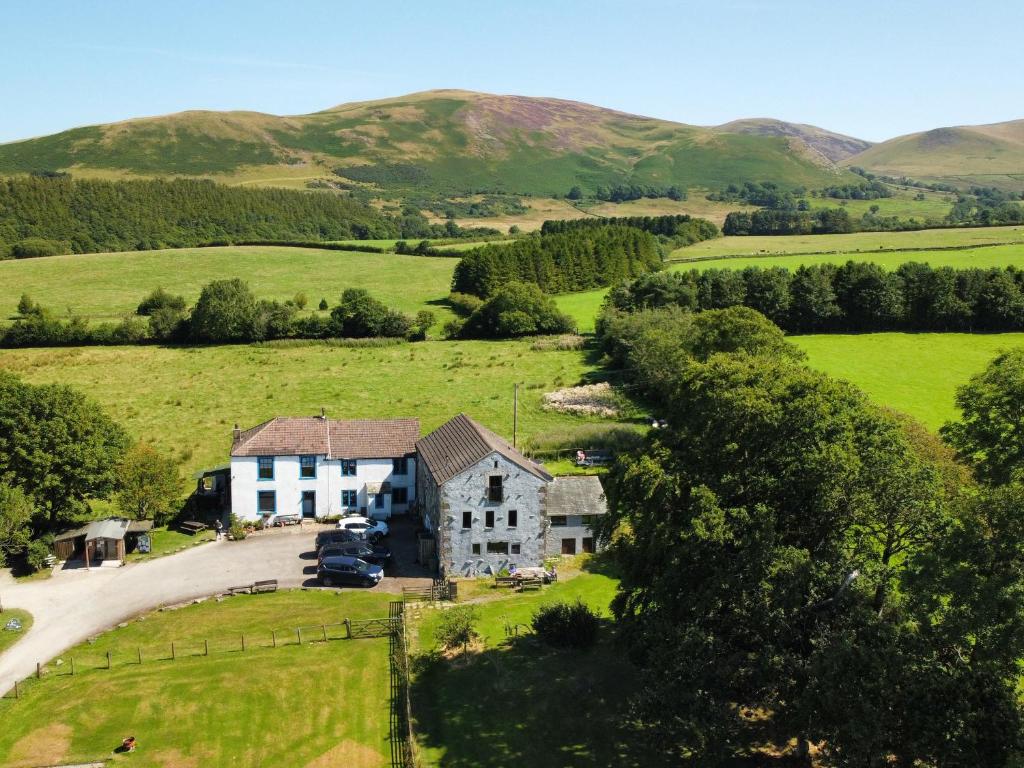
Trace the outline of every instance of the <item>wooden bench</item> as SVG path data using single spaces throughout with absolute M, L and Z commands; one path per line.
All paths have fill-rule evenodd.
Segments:
M 495 587 L 517 587 L 520 581 L 519 577 L 513 576 L 495 576 L 494 580 L 495 582 Z
M 255 594 L 261 593 L 276 592 L 278 588 L 278 581 L 275 579 L 273 580 L 256 581 L 252 586 L 252 593 Z
M 518 591 L 522 591 L 536 589 L 540 590 L 544 583 L 542 578 L 532 577 L 519 579 L 518 586 Z
M 182 522 L 179 527 L 184 532 L 194 535 L 208 528 L 207 524 L 193 520 Z

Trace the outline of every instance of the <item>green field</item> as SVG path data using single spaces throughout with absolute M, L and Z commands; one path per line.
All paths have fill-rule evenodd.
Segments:
M 61 315 L 69 310 L 91 319 L 116 319 L 134 311 L 141 299 L 158 286 L 183 295 L 191 302 L 197 298 L 203 285 L 213 280 L 236 277 L 246 280 L 258 298 L 285 300 L 303 292 L 313 310 L 323 296 L 333 307 L 345 287 L 361 287 L 394 308 L 411 313 L 429 307 L 441 320 L 449 315 L 447 308 L 427 303 L 447 296 L 457 260 L 453 259 L 268 246 L 226 247 L 108 253 L 0 261 L 0 317 L 12 316 L 22 293 L 27 293 L 37 302 Z
M 909 251 L 930 248 L 941 248 L 1009 243 L 1024 243 L 1024 225 L 1011 227 L 957 228 L 896 232 L 861 232 L 849 234 L 774 236 L 728 236 L 705 241 L 673 251 L 670 255 L 670 260 L 677 261 L 689 259 L 737 255 L 742 256 L 813 253 L 859 253 L 898 248 Z
M 31 627 L 33 622 L 32 616 L 26 611 L 18 609 L 6 609 L 0 615 L 0 653 L 1 653 L 25 636 L 25 635 Z M 4 629 L 5 625 L 12 619 L 19 619 L 22 623 L 22 627 L 21 631 L 9 631 Z
M 63 654 L 63 665 L 49 664 L 42 680 L 26 682 L 22 698 L 0 700 L 0 764 L 12 768 L 107 759 L 125 736 L 136 735 L 139 747 L 125 762 L 142 766 L 293 766 L 379 768 L 389 764 L 389 667 L 387 638 L 321 642 L 320 625 L 388 615 L 388 595 L 363 592 L 287 591 L 268 595 L 235 597 L 223 603 L 210 601 L 169 612 L 157 612 Z M 295 627 L 307 627 L 302 645 L 296 641 Z M 330 638 L 343 637 L 343 628 L 328 628 Z M 106 651 L 112 652 L 112 669 L 106 670 Z M 278 632 L 278 648 L 272 648 L 272 629 Z M 69 675 L 71 656 L 75 658 L 76 675 Z M 171 661 L 170 642 L 174 641 L 176 660 Z M 246 635 L 246 651 L 240 649 L 242 633 Z M 209 640 L 209 657 L 202 655 Z
M 950 211 L 956 195 L 912 189 L 893 188 L 894 196 L 889 198 L 881 198 L 874 200 L 842 200 L 825 197 L 807 197 L 811 210 L 840 207 L 846 210 L 852 218 L 859 219 L 874 206 L 879 206 L 878 215 L 883 217 L 894 216 L 904 220 L 915 219 L 919 221 L 943 219 Z M 919 194 L 924 195 L 924 200 L 914 199 Z
M 849 253 L 824 253 L 797 255 L 780 255 L 753 257 L 735 257 L 687 262 L 675 262 L 668 267 L 672 271 L 701 270 L 715 268 L 742 269 L 749 266 L 758 267 L 784 267 L 792 271 L 803 265 L 827 263 L 841 264 L 851 260 L 877 264 L 887 269 L 894 269 L 907 262 L 925 262 L 934 267 L 977 268 L 1024 266 L 1024 243 L 1011 245 L 993 246 L 955 250 L 893 251 Z
M 954 403 L 955 389 L 984 368 L 1001 350 L 1024 346 L 1024 333 L 990 334 L 928 334 L 882 333 L 878 334 L 794 336 L 792 341 L 807 352 L 811 366 L 836 377 L 848 380 L 865 390 L 874 401 L 907 413 L 934 429 L 958 416 Z
M 96 399 L 133 434 L 181 457 L 188 472 L 226 460 L 233 423 L 248 427 L 277 415 L 309 415 L 319 413 L 322 405 L 333 418 L 418 417 L 425 432 L 462 411 L 511 438 L 513 383 L 520 383 L 519 438 L 580 423 L 581 419 L 541 410 L 541 393 L 577 383 L 594 370 L 583 351 L 532 351 L 532 340 L 503 342 L 439 341 L 368 348 L 337 347 L 319 343 L 191 348 L 151 346 L 0 350 L 0 366 L 34 383 L 59 382 L 73 386 Z
M 433 657 L 412 680 L 413 715 L 422 765 L 467 768 L 471 766 L 553 768 L 584 766 L 658 767 L 676 764 L 664 757 L 650 741 L 634 739 L 627 720 L 626 698 L 636 690 L 637 675 L 615 643 L 611 621 L 602 622 L 598 644 L 587 652 L 552 650 L 524 632 L 534 611 L 542 604 L 579 598 L 606 616 L 617 581 L 599 573 L 584 573 L 536 593 L 502 597 L 477 603 L 482 645 L 465 657 Z M 438 611 L 426 612 L 417 637 L 421 651 L 433 650 Z M 505 625 L 520 625 L 520 637 L 507 637 Z

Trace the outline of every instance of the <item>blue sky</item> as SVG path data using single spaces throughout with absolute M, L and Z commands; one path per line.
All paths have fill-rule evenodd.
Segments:
M 50 133 L 73 126 L 190 109 L 247 109 L 282 114 L 306 113 L 341 103 L 443 87 L 567 98 L 691 124 L 716 124 L 740 117 L 768 116 L 813 124 L 872 140 L 945 125 L 984 123 L 1024 117 L 1024 46 L 1021 39 L 1024 3 L 1014 0 L 947 3 L 916 0 L 877 2 L 709 0 L 705 2 L 528 0 L 524 2 L 422 0 L 415 2 L 177 0 L 173 2 L 10 0 L 1 7 L 5 33 L 0 48 L 0 142 Z

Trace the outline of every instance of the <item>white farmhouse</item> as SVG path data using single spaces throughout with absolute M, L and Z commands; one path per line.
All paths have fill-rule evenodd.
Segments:
M 231 510 L 242 520 L 256 520 L 288 515 L 312 518 L 362 513 L 380 519 L 408 512 L 416 499 L 416 442 L 419 436 L 418 419 L 374 420 L 334 420 L 321 416 L 294 418 L 278 417 L 243 431 L 235 426 L 231 455 Z

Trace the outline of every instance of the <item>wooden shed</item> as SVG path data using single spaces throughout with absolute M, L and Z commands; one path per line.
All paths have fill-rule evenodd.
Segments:
M 54 551 L 59 560 L 68 561 L 83 560 L 86 567 L 108 563 L 123 563 L 127 551 L 134 548 L 140 536 L 149 534 L 153 527 L 153 522 L 149 520 L 131 521 L 125 518 L 112 517 L 107 519 L 94 521 L 84 526 L 58 535 L 54 541 Z

